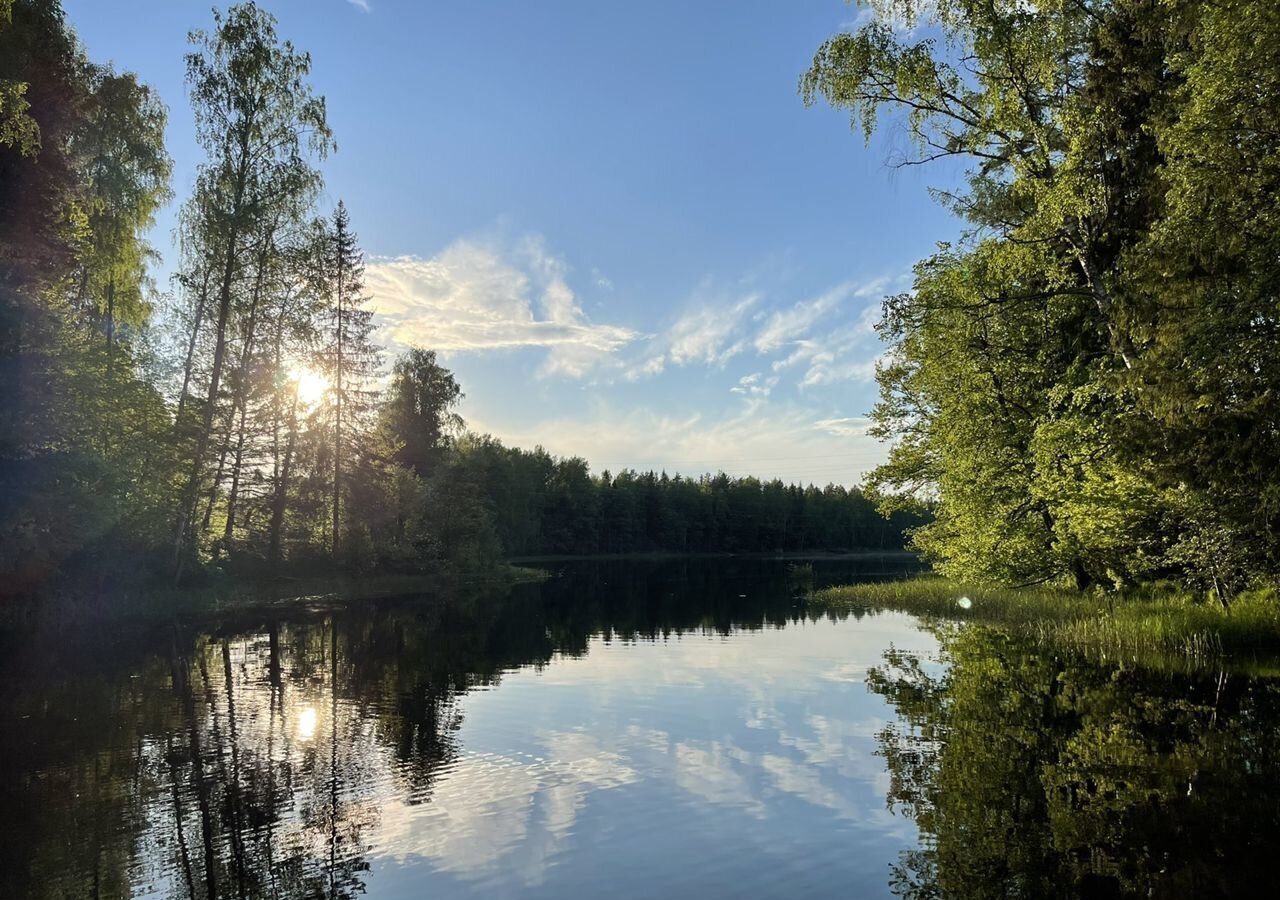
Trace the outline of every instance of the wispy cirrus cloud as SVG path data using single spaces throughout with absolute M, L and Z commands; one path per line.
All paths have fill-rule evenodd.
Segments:
M 597 383 L 646 381 L 673 369 L 700 367 L 723 370 L 735 357 L 756 354 L 772 369 L 767 390 L 774 388 L 785 369 L 800 366 L 797 384 L 804 387 L 871 379 L 878 347 L 870 340 L 879 304 L 863 302 L 881 295 L 892 282 L 888 277 L 843 282 L 809 299 L 771 309 L 765 291 L 721 291 L 704 282 L 679 313 L 652 335 L 630 327 L 590 320 L 569 281 L 570 266 L 534 234 L 513 243 L 462 238 L 432 257 L 410 256 L 374 259 L 367 268 L 367 284 L 387 342 L 404 346 L 428 346 L 447 354 L 539 347 L 547 351 L 537 374 L 596 379 Z M 614 284 L 593 268 L 589 280 L 593 290 L 613 292 Z M 764 383 L 733 387 L 734 392 L 758 400 Z
M 721 369 L 732 359 L 745 351 L 750 345 L 747 330 L 749 318 L 760 302 L 761 294 L 749 293 L 738 297 L 708 299 L 700 296 L 658 334 L 652 337 L 647 347 L 623 372 L 623 379 L 634 382 L 660 374 L 670 366 L 681 367 L 700 365 Z
M 814 428 L 831 435 L 839 437 L 866 437 L 874 423 L 869 417 L 860 416 L 858 417 L 842 417 L 821 419 L 813 423 Z
M 866 382 L 873 380 L 884 349 L 875 336 L 875 326 L 880 314 L 879 299 L 895 281 L 886 276 L 859 283 L 846 282 L 810 301 L 803 301 L 788 309 L 774 313 L 756 337 L 756 348 L 762 352 L 785 350 L 785 355 L 776 356 L 770 367 L 775 374 L 795 367 L 801 372 L 797 383 L 802 387 L 813 387 L 847 381 Z
M 754 398 L 758 397 L 762 398 L 769 396 L 773 388 L 780 380 L 776 377 L 765 377 L 760 371 L 742 377 L 735 386 L 731 388 L 731 392 Z
M 877 354 L 882 349 L 874 336 L 874 326 L 879 314 L 879 299 L 896 281 L 885 275 L 867 280 L 843 282 L 813 297 L 787 306 L 770 308 L 767 294 L 758 290 L 734 298 L 696 299 L 623 367 L 623 379 L 634 382 L 659 375 L 671 367 L 703 366 L 722 369 L 733 359 L 747 353 L 765 357 L 774 374 L 769 383 L 770 391 L 785 370 L 800 366 L 797 382 L 802 388 L 845 381 L 867 381 L 874 377 Z M 731 390 L 749 397 L 750 385 L 741 384 Z
M 747 343 L 739 335 L 747 314 L 760 302 L 759 294 L 749 294 L 741 298 L 727 303 L 701 305 L 682 314 L 668 330 L 668 354 L 672 362 L 678 365 L 697 363 L 720 366 L 744 350 Z
M 373 260 L 366 268 L 366 286 L 388 341 L 404 346 L 427 346 L 447 354 L 536 347 L 549 351 L 540 372 L 579 377 L 642 336 L 632 328 L 589 321 L 567 279 L 568 265 L 547 251 L 541 239 L 531 236 L 512 249 L 467 239 L 456 241 L 432 258 L 409 256 Z
M 754 340 L 754 347 L 763 353 L 775 350 L 808 334 L 816 323 L 831 313 L 840 311 L 849 301 L 877 297 L 883 293 L 890 281 L 886 276 L 861 283 L 851 281 L 840 284 L 811 300 L 801 301 L 789 308 L 773 312 L 766 320 Z
M 742 396 L 746 402 L 748 411 L 753 412 L 761 406 L 769 397 L 781 378 L 777 376 L 766 376 L 760 372 L 755 372 L 740 378 L 737 384 L 730 389 L 731 392 Z

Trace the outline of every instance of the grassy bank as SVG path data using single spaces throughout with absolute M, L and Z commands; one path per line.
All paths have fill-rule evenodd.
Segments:
M 1173 586 L 1156 586 L 1122 594 L 1083 593 L 1057 588 L 1008 589 L 968 585 L 933 576 L 890 582 L 878 582 L 835 587 L 817 591 L 815 601 L 822 605 L 897 610 L 925 617 L 980 622 L 1008 628 L 1047 643 L 1111 657 L 1148 660 L 1175 657 L 1192 660 L 1206 660 L 1251 653 L 1280 652 L 1280 600 L 1273 591 L 1254 591 L 1239 596 L 1228 611 Z

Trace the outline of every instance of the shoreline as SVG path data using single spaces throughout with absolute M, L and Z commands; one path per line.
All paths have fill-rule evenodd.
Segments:
M 560 554 L 513 556 L 506 559 L 507 564 L 520 565 L 540 563 L 553 563 L 607 561 L 667 561 L 683 559 L 699 560 L 730 559 L 758 561 L 833 561 L 886 558 L 903 559 L 919 559 L 918 553 L 906 550 L 856 550 L 852 551 L 792 551 L 781 553 L 761 553 L 653 551 L 639 552 L 581 554 Z
M 799 551 L 783 553 L 685 553 L 664 551 L 608 554 L 554 554 L 510 557 L 486 569 L 467 572 L 343 574 L 339 572 L 311 575 L 284 574 L 276 577 L 219 574 L 195 584 L 180 587 L 145 584 L 93 587 L 69 584 L 0 608 L 0 628 L 11 628 L 165 618 L 195 619 L 244 612 L 334 607 L 407 595 L 454 595 L 476 590 L 502 589 L 555 576 L 546 566 L 615 562 L 656 563 L 680 561 L 722 561 L 815 563 L 890 560 L 906 563 L 920 559 L 917 554 L 902 550 L 859 550 L 855 551 Z
M 938 621 L 971 622 L 1006 629 L 1048 646 L 1135 662 L 1216 663 L 1253 654 L 1280 654 L 1280 607 L 1272 590 L 1246 591 L 1233 602 L 1229 611 L 1174 584 L 1155 584 L 1119 594 L 1082 593 L 1062 587 L 1004 588 L 967 584 L 928 574 L 894 582 L 871 582 L 832 586 L 815 591 L 813 601 L 818 607 L 843 608 L 855 607 L 903 612 Z
M 368 575 L 334 574 L 301 577 L 253 578 L 228 576 L 190 587 L 127 586 L 117 589 L 77 590 L 6 609 L 0 617 L 0 628 L 52 627 L 169 618 L 191 620 L 228 615 L 337 608 L 403 596 L 459 595 L 471 590 L 501 589 L 545 579 L 549 574 L 537 569 L 504 563 L 484 571 L 447 573 L 376 573 Z

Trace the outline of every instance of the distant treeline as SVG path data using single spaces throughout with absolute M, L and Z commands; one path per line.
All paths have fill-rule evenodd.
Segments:
M 169 200 L 172 164 L 164 140 L 169 110 L 137 76 L 88 59 L 56 0 L 0 0 L 0 592 L 35 592 L 70 575 L 100 586 L 146 577 L 176 580 L 220 567 L 243 572 L 474 568 L 511 554 L 646 551 L 760 551 L 901 546 L 901 517 L 886 527 L 859 494 L 719 477 L 693 481 L 646 473 L 590 478 L 585 461 L 510 450 L 487 438 L 461 437 L 460 386 L 429 350 L 412 348 L 394 361 L 389 383 L 364 285 L 364 255 L 345 205 L 322 210 L 322 162 L 335 148 L 323 99 L 310 88 L 311 57 L 278 35 L 274 18 L 251 2 L 214 12 L 211 29 L 192 32 L 185 74 L 201 159 L 177 220 L 178 258 L 168 287 L 152 284 L 155 253 L 144 238 Z
M 923 521 L 917 514 L 901 512 L 886 521 L 862 492 L 831 484 L 823 488 L 718 474 L 693 478 L 627 470 L 592 477 L 583 458 L 555 458 L 540 448 L 533 451 L 508 448 L 490 437 L 468 437 L 459 441 L 449 457 L 450 478 L 478 487 L 484 499 L 480 505 L 503 551 L 510 555 L 647 552 L 761 552 L 903 548 L 905 529 Z

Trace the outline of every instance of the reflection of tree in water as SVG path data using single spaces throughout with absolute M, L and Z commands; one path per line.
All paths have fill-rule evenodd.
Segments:
M 160 761 L 169 780 L 171 806 L 160 814 L 142 843 L 170 849 L 148 860 L 159 872 L 179 872 L 173 895 L 196 897 L 348 897 L 362 891 L 361 876 L 367 870 L 361 834 L 376 821 L 362 758 L 369 750 L 357 712 L 339 701 L 345 690 L 337 671 L 336 630 L 330 621 L 293 632 L 271 627 L 264 642 L 257 636 L 200 640 L 185 653 L 174 652 L 172 683 L 186 740 L 180 744 L 174 741 L 174 727 L 166 737 Z
M 612 641 L 656 638 L 686 632 L 777 627 L 807 615 L 788 585 L 785 565 L 763 578 L 759 568 L 716 561 L 714 565 L 581 566 L 574 576 L 523 587 L 505 596 L 395 602 L 329 614 L 229 621 L 214 631 L 150 627 L 106 633 L 27 635 L 0 654 L 0 756 L 7 770 L 0 774 L 0 898 L 129 897 L 145 886 L 158 895 L 182 898 L 323 898 L 356 896 L 364 890 L 379 800 L 390 794 L 411 803 L 429 803 L 437 781 L 459 754 L 462 696 L 473 687 L 495 684 L 505 670 L 547 664 L 555 654 L 581 655 L 597 633 Z
M 890 878 L 895 895 L 910 897 L 1197 897 L 1248 896 L 1272 879 L 1272 848 L 1280 834 L 1280 692 L 1272 683 L 1235 676 L 1174 677 L 1111 665 L 1093 665 L 1043 654 L 994 631 L 973 627 L 943 634 L 945 672 L 935 673 L 913 656 L 890 650 L 869 677 L 869 687 L 892 703 L 899 716 L 879 737 L 891 778 L 889 804 L 915 820 L 921 832 L 920 847 L 903 855 Z

